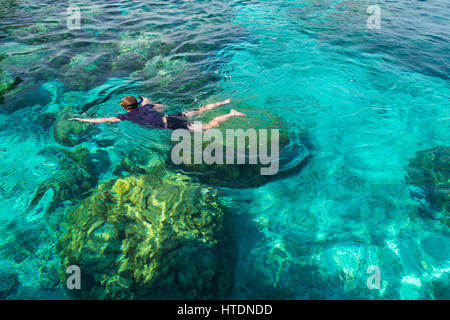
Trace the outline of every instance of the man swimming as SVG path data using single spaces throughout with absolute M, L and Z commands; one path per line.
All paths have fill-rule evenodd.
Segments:
M 188 120 L 191 118 L 222 105 L 230 103 L 230 98 L 221 102 L 209 104 L 203 106 L 195 110 L 189 111 L 185 111 L 180 113 L 164 115 L 162 112 L 166 105 L 157 104 L 144 97 L 140 97 L 139 103 L 136 98 L 132 96 L 125 96 L 120 104 L 127 112 L 116 117 L 98 118 L 74 118 L 68 119 L 83 122 L 97 123 L 112 122 L 117 122 L 127 120 L 134 122 L 146 127 L 164 129 L 187 129 L 193 131 L 199 130 Z M 237 116 L 245 116 L 245 115 L 233 109 L 227 114 L 215 118 L 201 127 L 204 131 L 215 127 L 232 117 Z

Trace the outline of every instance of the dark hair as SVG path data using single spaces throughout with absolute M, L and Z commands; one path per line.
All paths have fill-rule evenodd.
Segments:
M 128 110 L 134 109 L 138 107 L 138 102 L 136 98 L 132 96 L 125 96 L 122 101 L 121 103 L 121 107 L 122 106 Z

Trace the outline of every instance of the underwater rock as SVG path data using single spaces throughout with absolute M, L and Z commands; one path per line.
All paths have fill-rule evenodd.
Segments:
M 44 106 L 50 103 L 52 98 L 50 93 L 46 89 L 39 85 L 33 80 L 23 80 L 17 77 L 15 84 L 1 97 L 0 97 L 3 101 L 2 108 L 3 109 L 9 112 L 14 112 L 21 109 L 37 105 Z
M 106 150 L 98 149 L 98 150 L 94 152 L 90 152 L 86 160 L 87 160 L 87 164 L 91 172 L 94 172 L 98 174 L 102 174 L 108 171 L 111 165 L 111 160 L 110 160 L 108 152 Z
M 119 165 L 118 164 L 113 172 L 116 176 L 122 177 L 128 174 L 147 174 L 150 168 L 148 165 L 147 158 L 141 154 L 138 153 L 134 154 L 130 154 L 122 159 Z
M 114 139 L 96 139 L 94 140 L 98 147 L 105 148 L 113 146 L 116 142 Z
M 9 295 L 13 290 L 16 286 L 18 282 L 17 275 L 13 274 L 9 274 L 4 272 L 0 272 L 0 299 L 3 299 Z
M 145 148 L 136 147 L 132 147 L 130 151 L 127 152 L 125 157 L 123 157 L 121 161 L 115 168 L 113 172 L 116 176 L 121 177 L 134 174 L 135 175 L 148 174 L 155 170 L 154 168 L 165 167 L 164 161 L 161 154 L 154 150 L 149 149 Z
M 56 114 L 56 119 L 53 126 L 53 131 L 54 139 L 59 143 L 64 146 L 72 147 L 86 140 L 99 132 L 99 128 L 90 123 L 84 123 L 76 121 L 70 121 L 67 119 L 80 116 L 73 112 L 72 108 L 69 106 L 64 108 Z
M 76 293 L 82 298 L 125 299 L 143 298 L 156 299 L 211 299 L 223 298 L 232 284 L 232 272 L 234 268 L 235 245 L 230 233 L 228 217 L 216 201 L 217 191 L 193 182 L 188 176 L 167 172 L 163 167 L 151 174 L 112 180 L 102 183 L 90 197 L 84 200 L 80 206 L 68 215 L 68 228 L 58 244 L 62 255 L 61 277 L 65 283 L 67 276 L 65 270 L 70 265 L 78 265 L 82 271 L 82 290 Z
M 6 71 L 0 70 L 0 97 L 5 93 L 14 88 L 17 84 L 21 82 L 20 78 L 14 78 L 10 73 Z
M 243 299 L 325 299 L 323 292 L 327 292 L 327 283 L 330 282 L 330 278 L 325 269 L 312 261 L 308 261 L 307 255 L 292 256 L 294 255 L 282 245 L 278 245 L 271 247 L 256 247 L 246 256 L 246 266 L 241 270 L 243 282 L 238 284 L 236 290 L 237 296 L 232 298 Z
M 66 90 L 69 91 L 73 90 L 78 91 L 85 91 L 94 88 L 108 79 L 106 75 L 110 73 L 112 54 L 107 52 L 100 55 L 94 55 L 87 52 L 84 52 L 73 55 L 67 63 L 58 68 L 60 74 L 58 78 L 63 82 Z
M 164 40 L 161 34 L 153 32 L 141 32 L 136 34 L 135 32 L 128 32 L 128 31 L 120 34 L 122 40 L 118 43 L 118 52 L 123 53 L 132 52 L 148 59 L 155 56 L 167 56 L 175 48 L 175 44 L 168 42 Z
M 2 42 L 0 45 L 0 50 L 3 54 L 1 63 L 2 69 L 15 70 L 23 70 L 22 74 L 27 71 L 31 71 L 34 67 L 40 63 L 47 53 L 44 49 L 48 48 L 43 45 L 39 46 L 30 45 L 26 44 L 21 41 L 19 42 L 12 41 L 10 42 Z M 14 69 L 10 69 L 13 65 Z
M 11 29 L 10 32 L 13 33 L 13 36 L 19 38 L 25 44 L 32 46 L 46 45 L 50 43 L 57 43 L 57 42 L 75 38 L 75 35 L 65 32 L 57 32 L 65 29 L 66 27 L 65 23 L 60 24 L 53 22 L 41 22 L 35 21 L 30 24 L 24 24 L 17 28 Z
M 13 223 L 9 223 L 3 226 L 0 230 L 3 234 L 7 235 L 7 239 L 0 244 L 0 254 L 2 258 L 7 258 L 12 259 L 15 263 L 19 264 L 23 262 L 28 258 L 33 256 L 39 248 L 40 241 L 39 232 L 40 232 L 39 227 L 34 226 L 34 228 L 25 228 L 21 226 L 23 228 L 18 227 L 14 221 Z
M 450 147 L 441 146 L 435 148 L 416 152 L 415 157 L 409 161 L 409 164 L 407 168 L 408 174 L 406 181 L 410 184 L 419 187 L 425 192 L 427 201 L 433 209 L 443 213 L 444 217 L 440 219 L 443 224 L 450 225 Z
M 115 57 L 112 63 L 112 71 L 114 75 L 119 77 L 128 76 L 137 70 L 142 69 L 145 65 L 145 58 L 133 52 L 125 52 Z
M 298 172 L 306 166 L 312 156 L 306 134 L 299 135 L 300 141 L 296 142 L 290 139 L 286 127 L 281 119 L 265 110 L 246 109 L 239 107 L 235 107 L 247 116 L 231 118 L 217 127 L 223 138 L 217 142 L 223 151 L 222 164 L 207 164 L 203 160 L 201 164 L 194 164 L 195 151 L 194 146 L 195 134 L 191 133 L 191 155 L 186 155 L 191 164 L 183 163 L 178 165 L 174 164 L 170 156 L 167 161 L 169 166 L 176 166 L 188 173 L 196 176 L 201 182 L 213 185 L 234 188 L 250 188 L 259 186 L 279 178 Z M 271 149 L 273 135 L 272 129 L 279 129 L 278 144 L 273 145 L 279 147 L 279 158 L 273 157 L 273 174 L 262 175 L 262 169 L 271 167 L 271 163 L 262 163 L 260 150 L 263 145 L 268 152 L 262 152 L 263 155 L 272 156 Z M 194 120 L 206 123 L 214 117 L 225 113 L 226 108 L 218 108 L 208 113 L 208 119 L 202 115 Z M 243 148 L 239 150 L 245 150 L 245 164 L 237 164 L 238 145 L 242 137 Z M 227 141 L 227 129 L 238 130 L 243 130 L 233 142 Z M 245 134 L 247 130 L 252 130 L 255 134 L 257 142 L 251 145 Z M 206 141 L 204 132 L 201 136 L 203 150 L 214 145 L 215 141 Z M 261 139 L 259 135 L 259 129 L 267 129 L 267 139 Z M 233 164 L 226 164 L 227 153 L 234 154 Z M 249 148 L 256 150 L 257 157 L 249 158 Z M 172 155 L 184 157 L 183 152 L 172 149 Z M 250 163 L 251 159 L 256 164 Z
M 450 287 L 450 273 L 448 272 L 444 272 L 438 277 L 433 277 L 431 281 L 431 286 L 434 299 L 439 300 L 449 300 L 450 298 L 450 290 L 447 289 Z
M 37 115 L 35 120 L 37 124 L 46 129 L 52 126 L 56 118 L 56 114 L 54 113 L 47 112 L 45 113 L 41 113 L 38 115 Z
M 185 58 L 175 57 L 166 57 L 156 56 L 146 62 L 144 68 L 137 69 L 140 71 L 133 72 L 132 76 L 144 77 L 147 79 L 152 79 L 152 81 L 157 83 L 160 87 L 167 88 L 173 82 L 179 78 L 181 74 L 185 75 L 189 77 L 188 73 L 193 74 L 192 66 L 188 69 L 189 65 Z M 197 79 L 191 79 L 194 80 L 199 80 Z M 178 90 L 179 88 L 175 88 Z
M 16 103 L 12 103 L 11 98 L 15 96 L 13 91 L 17 91 L 17 86 L 23 81 L 18 77 L 14 78 L 10 72 L 0 69 L 0 103 L 2 103 L 2 109 L 9 111 L 15 111 L 22 108 L 18 107 Z
M 53 197 L 52 201 L 47 208 L 46 212 L 52 212 L 56 207 L 60 203 L 67 200 L 77 200 L 89 195 L 91 189 L 97 185 L 99 172 L 99 158 L 104 159 L 105 155 L 101 153 L 97 156 L 96 154 L 90 154 L 87 148 L 79 147 L 72 152 L 64 149 L 52 148 L 45 150 L 48 154 L 54 153 L 59 159 L 59 171 L 51 178 L 42 183 L 37 190 L 35 195 L 30 204 L 29 210 L 35 207 L 43 197 L 49 189 L 53 189 Z M 103 166 L 108 166 L 109 159 L 102 161 Z M 42 150 L 41 154 L 45 152 Z M 107 168 L 103 168 L 105 171 Z

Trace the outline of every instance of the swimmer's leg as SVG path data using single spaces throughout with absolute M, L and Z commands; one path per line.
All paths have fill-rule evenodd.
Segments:
M 225 101 L 209 104 L 208 104 L 197 109 L 198 110 L 186 111 L 181 114 L 189 118 L 203 113 L 207 111 L 211 110 L 219 106 L 224 105 L 230 103 L 230 99 L 223 100 Z
M 208 123 L 202 126 L 202 130 L 207 130 L 218 126 L 230 118 L 236 116 L 245 116 L 245 114 L 243 114 L 233 109 L 228 114 L 216 117 Z M 200 131 L 195 126 L 195 124 L 193 124 L 189 126 L 189 130 L 194 131 Z

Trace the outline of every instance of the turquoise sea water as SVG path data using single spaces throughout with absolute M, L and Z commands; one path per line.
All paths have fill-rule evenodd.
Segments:
M 418 151 L 450 144 L 450 7 L 448 1 L 287 1 L 80 1 L 69 2 L 81 8 L 81 30 L 69 30 L 66 24 L 68 3 L 59 1 L 3 1 L 0 7 L 0 57 L 2 108 L 0 115 L 0 299 L 71 299 L 60 276 L 60 254 L 57 244 L 65 215 L 90 193 L 72 188 L 70 195 L 55 203 L 57 189 L 50 189 L 33 202 L 40 186 L 76 168 L 77 164 L 65 162 L 61 149 L 73 151 L 80 145 L 89 150 L 94 172 L 90 187 L 117 177 L 117 167 L 125 156 L 149 153 L 156 158 L 165 157 L 169 149 L 166 132 L 141 128 L 131 123 L 101 124 L 98 130 L 68 143 L 57 139 L 58 117 L 69 111 L 90 116 L 112 116 L 122 111 L 118 103 L 124 95 L 146 95 L 159 102 L 168 104 L 170 113 L 197 107 L 206 101 L 232 98 L 232 107 L 268 111 L 284 121 L 293 140 L 306 131 L 310 140 L 309 152 L 314 156 L 302 170 L 255 188 L 219 189 L 221 203 L 232 217 L 237 253 L 233 282 L 225 298 L 247 299 L 448 299 L 450 286 L 450 239 L 448 226 L 437 217 L 444 214 L 416 195 L 426 192 L 406 182 L 408 164 Z M 366 25 L 368 6 L 374 4 L 381 7 L 381 30 L 369 30 Z M 381 289 L 369 290 L 367 268 L 372 265 L 378 266 L 381 273 Z

